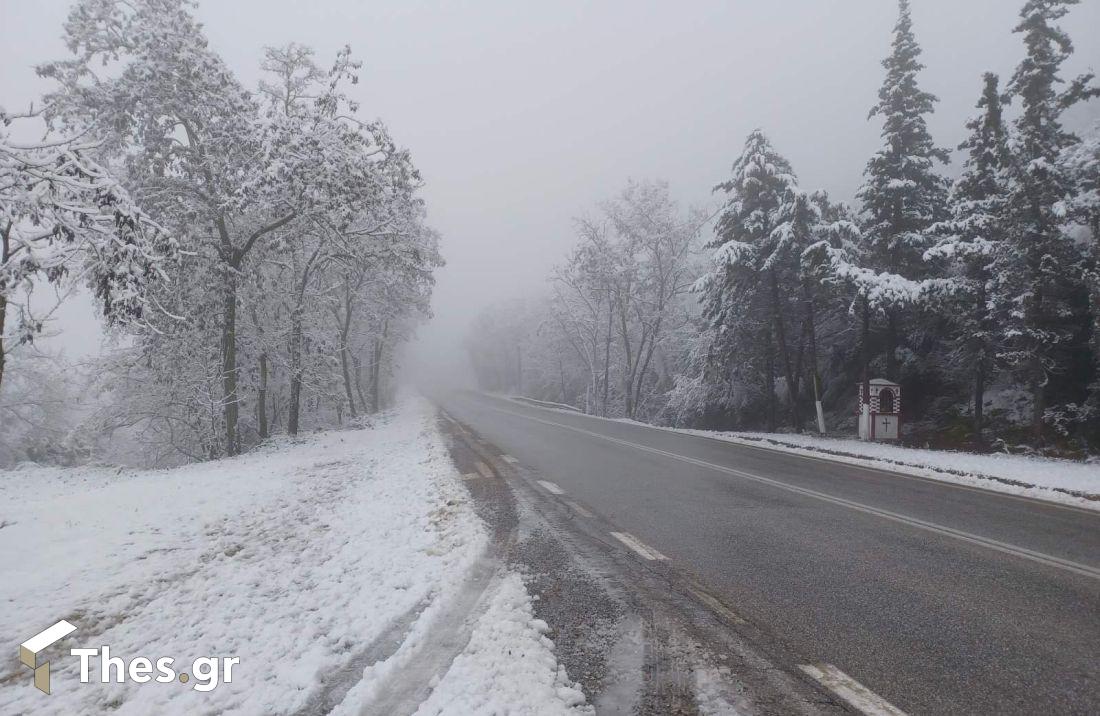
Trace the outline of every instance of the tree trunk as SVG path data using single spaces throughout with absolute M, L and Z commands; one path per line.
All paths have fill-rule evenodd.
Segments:
M 292 313 L 292 324 L 290 348 L 290 369 L 291 377 L 287 427 L 288 435 L 297 436 L 299 429 L 299 419 L 303 371 L 302 364 L 302 353 L 303 331 L 301 311 L 301 307 L 296 307 Z
M 365 412 L 369 410 L 368 403 L 364 396 L 362 388 L 362 362 L 358 355 L 352 355 L 355 373 L 355 385 L 356 393 L 359 399 L 361 409 Z
M 516 395 L 523 396 L 523 366 L 521 346 L 517 343 L 515 350 L 516 354 Z
M 1046 406 L 1045 386 L 1046 378 L 1040 355 L 1034 355 L 1030 361 L 1030 388 L 1033 398 L 1033 406 L 1032 425 L 1033 439 L 1036 446 L 1042 445 L 1043 440 L 1044 417 Z
M 353 394 L 353 390 L 349 365 L 349 349 L 347 343 L 352 317 L 353 305 L 350 294 L 350 286 L 345 282 L 346 291 L 345 296 L 345 314 L 341 329 L 341 340 L 340 359 L 350 417 L 355 420 L 357 414 Z
M 861 387 L 858 407 L 859 415 L 858 421 L 863 421 L 863 407 L 869 404 L 870 390 L 870 365 L 871 357 L 870 334 L 870 310 L 867 299 L 863 296 L 862 303 L 862 309 L 860 341 L 861 351 Z
M 796 379 L 786 338 L 786 333 L 781 308 L 781 302 L 777 279 L 774 272 L 769 272 L 769 280 L 771 285 L 773 321 L 779 350 L 779 356 L 783 366 L 788 392 L 792 425 L 796 431 L 801 432 L 802 428 L 799 406 L 799 386 Z
M 223 321 L 221 342 L 222 362 L 223 403 L 225 429 L 226 453 L 229 457 L 239 454 L 238 418 L 239 412 L 238 380 L 236 358 L 236 325 L 237 295 L 236 276 L 240 261 L 228 261 L 225 270 L 225 283 L 223 301 Z
M 609 371 L 610 351 L 612 340 L 613 312 L 613 305 L 609 294 L 608 299 L 608 318 L 607 333 L 605 343 L 603 386 L 602 403 L 601 415 L 606 418 L 608 414 L 609 382 Z
M 259 436 L 262 439 L 269 437 L 269 431 L 266 400 L 267 396 L 268 378 L 268 357 L 266 351 L 262 351 L 259 357 L 259 385 L 257 401 Z
M 380 397 L 381 383 L 380 378 L 381 366 L 382 344 L 380 338 L 375 338 L 372 353 L 371 380 L 371 398 L 372 402 L 371 406 L 372 412 L 377 413 L 381 407 L 381 401 Z
M 815 404 L 815 411 L 818 422 L 818 428 L 821 433 L 825 433 L 821 402 L 822 389 L 818 364 L 818 357 L 816 337 L 816 325 L 815 304 L 811 295 L 806 291 L 807 324 L 810 371 Z
M 6 321 L 6 316 L 7 300 L 4 294 L 0 292 L 0 389 L 2 389 L 5 364 L 5 352 L 6 350 L 3 339 Z M 10 258 L 9 254 L 10 250 L 10 234 L 12 227 L 12 222 L 9 222 L 7 226 L 0 234 L 0 266 L 5 266 Z
M 561 397 L 561 401 L 564 405 L 567 401 L 565 376 L 563 362 L 560 354 L 558 358 L 559 366 Z
M 983 445 L 982 431 L 984 420 L 984 396 L 987 370 L 986 365 L 986 358 L 983 352 L 979 357 L 975 367 L 974 386 L 973 441 L 976 447 Z
M 250 307 L 250 313 L 252 321 L 258 336 L 261 348 L 258 358 L 259 383 L 257 393 L 257 419 L 259 436 L 261 440 L 269 437 L 270 433 L 267 412 L 267 400 L 269 377 L 269 365 L 263 328 L 259 320 L 255 304 Z
M 5 296 L 0 293 L 0 389 L 2 389 L 5 364 L 5 348 L 3 338 L 6 320 L 6 314 L 7 300 Z
M 352 381 L 348 357 L 349 351 L 346 346 L 341 349 L 340 354 L 341 366 L 349 412 L 349 416 L 354 420 L 357 416 L 357 412 L 355 404 Z
M 631 347 L 625 307 L 620 297 L 620 309 L 619 313 L 620 335 L 624 349 L 624 359 L 623 374 L 621 379 L 624 396 L 624 418 L 633 419 L 635 408 L 633 401 L 633 387 L 638 358 L 634 354 Z
M 775 432 L 777 426 L 776 409 L 776 400 L 774 378 L 774 352 L 772 332 L 770 327 L 765 330 L 765 344 L 766 348 L 765 363 L 765 391 L 767 402 L 766 407 L 768 432 Z
M 895 310 L 891 309 L 886 312 L 887 326 L 886 338 L 887 342 L 885 354 L 886 360 L 886 376 L 890 381 L 898 381 L 897 353 L 899 326 L 899 319 Z
M 374 344 L 371 381 L 372 381 L 372 409 L 376 414 L 382 407 L 381 393 L 382 389 L 381 374 L 385 347 L 385 343 L 388 332 L 388 320 L 383 322 L 381 334 L 375 339 Z
M 302 383 L 304 370 L 302 360 L 304 333 L 303 318 L 305 299 L 305 294 L 314 262 L 320 254 L 322 245 L 318 245 L 304 265 L 297 290 L 296 303 L 291 313 L 292 326 L 291 335 L 291 386 L 290 403 L 288 409 L 288 434 L 297 435 L 299 428 Z

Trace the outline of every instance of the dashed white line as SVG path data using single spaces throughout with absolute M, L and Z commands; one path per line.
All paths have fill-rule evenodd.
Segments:
M 560 495 L 564 494 L 564 490 L 563 490 L 556 484 L 550 481 L 538 480 L 537 482 L 545 489 L 552 494 L 556 495 Z
M 658 551 L 646 545 L 629 533 L 619 532 L 611 532 L 610 534 L 629 548 L 647 560 L 653 561 L 660 560 L 667 560 L 668 558 Z
M 589 519 L 594 519 L 595 515 L 585 508 L 574 501 L 566 500 L 566 504 L 577 513 Z
M 519 463 L 518 459 L 510 455 L 502 454 L 501 457 L 504 461 L 508 462 L 514 465 Z
M 906 716 L 904 712 L 873 692 L 869 689 L 831 664 L 815 664 L 799 665 L 799 669 L 819 682 L 861 712 L 869 716 Z
M 493 478 L 493 473 L 485 463 L 478 461 L 476 467 L 477 471 L 482 477 L 489 478 Z
M 482 479 L 482 476 L 477 473 L 466 473 L 462 475 L 462 479 L 467 480 L 471 480 Z

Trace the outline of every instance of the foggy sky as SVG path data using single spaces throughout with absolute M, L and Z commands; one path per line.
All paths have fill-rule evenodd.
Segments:
M 867 159 L 879 146 L 879 123 L 865 119 L 880 85 L 897 9 L 889 0 L 622 2 L 451 2 L 324 0 L 202 0 L 198 13 L 214 46 L 247 86 L 255 85 L 263 46 L 297 41 L 315 47 L 323 67 L 346 42 L 364 63 L 355 92 L 366 116 L 384 118 L 397 142 L 408 147 L 424 176 L 430 223 L 442 233 L 446 268 L 439 273 L 432 321 L 414 350 L 421 360 L 436 363 L 461 350 L 460 339 L 470 319 L 490 301 L 540 289 L 550 267 L 564 256 L 573 242 L 571 219 L 619 191 L 628 179 L 664 178 L 683 202 L 711 206 L 711 187 L 725 178 L 749 131 L 762 126 L 793 164 L 805 189 L 825 188 L 837 199 L 851 199 Z M 1024 51 L 1020 37 L 1011 33 L 1022 0 L 912 0 L 915 31 L 924 51 L 923 88 L 941 97 L 930 128 L 938 143 L 952 148 L 962 140 L 986 70 L 996 71 L 1005 82 Z M 69 0 L 0 0 L 0 104 L 21 108 L 49 86 L 33 75 L 34 63 L 66 56 L 60 35 Z M 1063 21 L 1077 48 L 1066 77 L 1100 64 L 1100 0 L 1086 0 Z M 86 354 L 98 339 L 87 303 L 63 311 L 62 336 L 49 342 L 74 354 Z M 1100 115 L 1095 101 L 1073 123 L 1081 127 Z

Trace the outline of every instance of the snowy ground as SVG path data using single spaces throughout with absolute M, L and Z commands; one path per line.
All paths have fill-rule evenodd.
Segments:
M 738 432 L 720 432 L 662 427 L 629 420 L 621 420 L 657 429 L 670 430 L 749 445 L 760 446 L 878 468 L 1002 492 L 1079 506 L 1100 511 L 1100 462 L 1082 462 L 1001 454 L 983 454 L 910 448 L 887 444 L 809 435 Z M 575 408 L 518 397 L 521 402 L 534 403 L 546 408 L 576 413 Z
M 74 623 L 78 631 L 50 651 L 53 688 L 50 697 L 34 689 L 30 671 L 13 658 L 0 661 L 0 713 L 133 714 L 275 714 L 374 711 L 374 701 L 399 689 L 422 690 L 421 714 L 529 713 L 548 714 L 591 711 L 559 665 L 521 579 L 496 567 L 486 552 L 488 538 L 454 469 L 428 402 L 413 398 L 374 429 L 319 434 L 233 459 L 162 471 L 25 468 L 0 473 L 0 642 L 14 646 L 62 618 Z M 68 649 L 105 646 L 126 659 L 173 657 L 176 673 L 188 671 L 196 656 L 240 657 L 231 681 L 203 693 L 196 678 L 187 683 L 79 683 L 79 661 Z M 438 633 L 448 634 L 453 652 L 439 645 Z
M 1081 506 L 1100 510 L 1100 464 L 1002 454 L 983 454 L 910 448 L 887 444 L 807 435 L 752 433 L 722 433 L 689 430 L 688 432 L 751 445 L 761 445 L 796 453 L 823 456 L 840 461 L 873 466 L 944 481 L 970 485 L 992 490 Z

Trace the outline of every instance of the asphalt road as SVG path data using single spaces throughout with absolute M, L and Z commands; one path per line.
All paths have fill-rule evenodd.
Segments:
M 436 397 L 445 410 L 591 510 L 695 574 L 751 622 L 763 627 L 803 664 L 831 664 L 907 713 L 1056 714 L 1100 714 L 1100 513 L 774 451 L 540 408 L 472 392 L 455 392 Z

